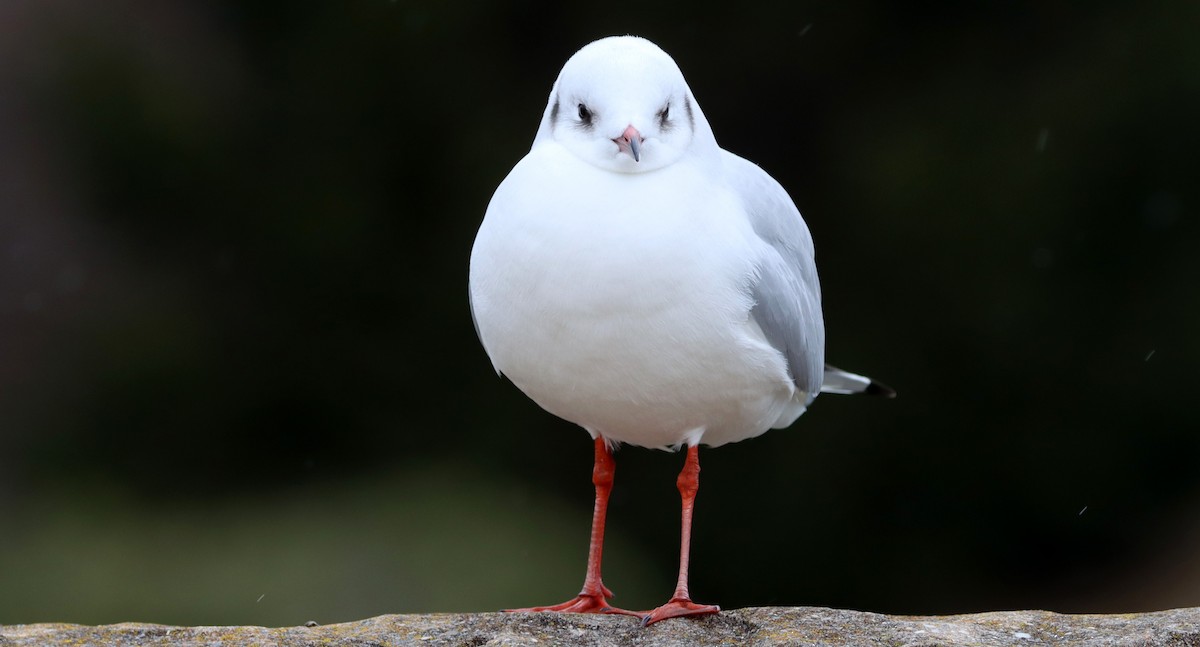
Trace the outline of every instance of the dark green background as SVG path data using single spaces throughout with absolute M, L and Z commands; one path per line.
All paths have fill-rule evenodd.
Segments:
M 794 428 L 703 454 L 691 586 L 697 601 L 741 605 L 831 605 L 884 612 L 935 613 L 1021 608 L 1113 612 L 1200 604 L 1200 418 L 1196 411 L 1200 335 L 1197 116 L 1200 112 L 1200 5 L 1193 1 L 901 3 L 854 1 L 734 3 L 199 2 L 7 2 L 0 15 L 0 624 L 38 621 L 292 624 L 356 619 L 380 613 L 476 610 L 558 602 L 577 592 L 582 576 L 591 503 L 591 446 L 585 433 L 542 412 L 494 372 L 473 334 L 465 298 L 468 251 L 492 190 L 529 147 L 557 69 L 579 46 L 609 33 L 640 33 L 677 59 L 723 146 L 764 166 L 793 196 L 815 234 L 832 362 L 893 384 L 898 400 L 822 397 Z M 628 447 L 619 453 L 605 574 L 622 607 L 653 607 L 669 597 L 676 566 L 679 456 Z

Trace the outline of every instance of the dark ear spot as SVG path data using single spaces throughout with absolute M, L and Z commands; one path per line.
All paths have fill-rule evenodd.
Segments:
M 694 131 L 695 126 L 694 123 L 694 118 L 693 111 L 691 103 L 690 96 L 685 94 L 683 102 L 690 128 Z
M 551 129 L 552 131 L 557 121 L 559 109 L 559 101 L 556 95 L 553 105 L 552 103 L 549 117 Z

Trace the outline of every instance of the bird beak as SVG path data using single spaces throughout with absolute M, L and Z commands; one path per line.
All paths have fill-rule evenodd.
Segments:
M 629 125 L 622 134 L 621 136 L 612 140 L 619 146 L 619 151 L 628 152 L 633 158 L 635 162 L 640 162 L 640 150 L 643 139 L 639 131 L 634 126 Z

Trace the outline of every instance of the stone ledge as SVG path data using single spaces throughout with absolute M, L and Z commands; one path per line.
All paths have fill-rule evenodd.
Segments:
M 0 626 L 0 647 L 112 645 L 117 647 L 219 645 L 310 645 L 314 646 L 401 645 L 462 647 L 550 645 L 669 647 L 719 645 L 776 646 L 873 646 L 906 647 L 1023 645 L 1034 646 L 1124 647 L 1143 646 L 1200 647 L 1200 608 L 1120 615 L 1071 615 L 1037 611 L 996 612 L 950 616 L 897 616 L 821 608 L 762 608 L 733 609 L 716 616 L 666 621 L 644 628 L 632 617 L 564 614 L 463 614 L 387 615 L 359 621 L 312 627 L 181 627 L 136 623 L 95 626 L 44 624 Z

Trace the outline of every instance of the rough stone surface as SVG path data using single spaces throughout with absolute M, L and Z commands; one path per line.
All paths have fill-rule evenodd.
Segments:
M 952 616 L 891 616 L 856 611 L 802 608 L 747 608 L 701 618 L 667 620 L 643 629 L 637 619 L 624 616 L 483 613 L 479 614 L 387 615 L 360 621 L 313 627 L 179 627 L 134 623 L 99 626 L 44 624 L 0 626 L 0 647 L 55 645 L 88 646 L 309 645 L 313 646 L 402 645 L 462 647 L 552 645 L 666 647 L 722 645 L 773 646 L 868 646 L 909 647 L 1013 645 L 1022 646 L 1200 646 L 1200 608 L 1122 615 L 1066 615 L 1040 611 L 999 612 Z

